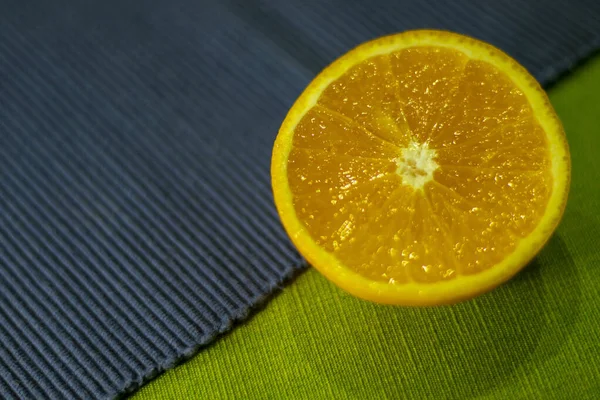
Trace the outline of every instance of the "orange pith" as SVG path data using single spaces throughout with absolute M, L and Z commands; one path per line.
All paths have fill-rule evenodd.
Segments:
M 350 55 L 334 64 L 308 96 L 300 99 L 290 113 L 293 123 L 284 123 L 277 142 L 286 140 L 285 151 L 281 144 L 274 149 L 273 172 L 275 197 L 284 225 L 305 256 L 330 279 L 355 294 L 375 301 L 404 304 L 436 304 L 458 300 L 486 291 L 512 275 L 532 257 L 553 230 L 563 210 L 568 186 L 568 153 L 561 128 L 545 98 L 538 99 L 540 87 L 529 88 L 530 78 L 523 69 L 511 69 L 513 61 L 494 48 L 483 47 L 488 54 L 478 57 L 481 43 L 452 34 L 426 31 L 415 34 L 436 40 L 413 40 L 412 45 L 388 45 L 385 51 L 375 47 L 371 55 L 366 47 L 354 60 Z

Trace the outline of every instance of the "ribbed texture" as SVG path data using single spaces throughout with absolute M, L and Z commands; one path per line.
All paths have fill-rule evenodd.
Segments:
M 280 227 L 270 194 L 269 167 L 271 146 L 282 118 L 301 90 L 320 69 L 354 45 L 380 35 L 413 28 L 443 28 L 467 33 L 496 44 L 517 58 L 543 82 L 553 79 L 600 45 L 600 4 L 596 1 L 467 2 L 351 1 L 223 1 L 174 0 L 34 1 L 0 0 L 0 397 L 8 399 L 75 399 L 110 398 L 132 388 L 191 354 L 232 325 L 304 265 Z

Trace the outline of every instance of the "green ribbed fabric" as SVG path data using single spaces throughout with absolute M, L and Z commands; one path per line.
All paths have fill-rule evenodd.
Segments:
M 600 398 L 600 120 L 600 57 L 596 57 L 550 90 L 550 97 L 565 126 L 571 148 L 573 167 L 571 193 L 565 216 L 557 232 L 533 263 L 507 284 L 474 300 L 453 306 L 423 309 L 380 306 L 351 297 L 335 287 L 312 269 L 299 277 L 248 322 L 222 338 L 187 362 L 152 381 L 133 396 L 135 400 L 171 399 L 294 399 L 298 398 L 405 399 L 509 399 L 588 399 Z

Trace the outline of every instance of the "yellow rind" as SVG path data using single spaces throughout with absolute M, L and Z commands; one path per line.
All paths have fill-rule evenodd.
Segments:
M 570 183 L 570 155 L 564 131 L 546 94 L 535 79 L 517 62 L 497 48 L 475 39 L 450 32 L 429 30 L 415 30 L 383 37 L 360 45 L 336 60 L 319 74 L 304 91 L 291 108 L 282 125 L 274 145 L 271 168 L 272 183 L 275 203 L 284 226 L 293 243 L 308 262 L 339 287 L 358 297 L 379 303 L 418 306 L 449 304 L 468 299 L 491 290 L 512 277 L 536 255 L 554 232 L 564 212 Z M 460 276 L 452 280 L 433 283 L 418 283 L 394 284 L 372 281 L 348 269 L 332 254 L 327 252 L 314 241 L 296 215 L 287 176 L 287 160 L 292 147 L 294 129 L 306 112 L 315 105 L 322 92 L 350 68 L 366 59 L 412 47 L 434 46 L 451 48 L 462 52 L 472 59 L 481 60 L 494 65 L 509 76 L 527 98 L 540 125 L 546 133 L 551 154 L 553 184 L 551 195 L 544 214 L 539 223 L 530 235 L 521 240 L 514 251 L 498 264 L 478 274 Z

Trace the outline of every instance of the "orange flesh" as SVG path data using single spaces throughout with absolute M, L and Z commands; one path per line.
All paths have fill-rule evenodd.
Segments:
M 352 68 L 328 88 L 295 128 L 293 146 L 288 159 L 288 179 L 297 215 L 315 241 L 350 269 L 372 280 L 394 283 L 441 281 L 479 272 L 494 266 L 514 250 L 519 240 L 531 233 L 542 217 L 552 191 L 552 180 L 548 144 L 527 100 L 507 76 L 488 63 L 472 60 L 458 51 L 434 47 L 419 47 L 374 57 Z M 406 155 L 411 145 L 427 156 L 435 169 L 429 178 L 427 170 Z

